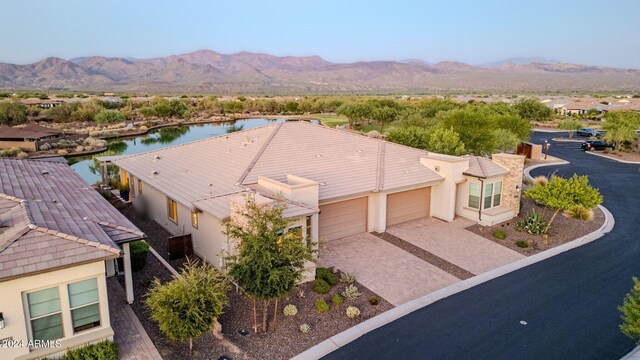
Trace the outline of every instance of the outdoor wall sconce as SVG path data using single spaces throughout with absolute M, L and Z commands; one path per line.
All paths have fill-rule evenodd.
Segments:
M 6 328 L 5 327 L 5 323 L 4 319 L 3 314 L 4 313 L 0 312 L 0 329 Z
M 520 192 L 520 185 L 516 185 L 516 192 Z

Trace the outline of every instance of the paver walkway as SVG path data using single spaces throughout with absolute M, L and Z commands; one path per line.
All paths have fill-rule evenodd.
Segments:
M 341 270 L 356 275 L 357 281 L 396 306 L 452 284 L 460 280 L 444 271 L 395 246 L 384 241 L 369 233 L 364 233 L 344 238 L 335 240 L 322 244 L 320 256 L 322 266 L 328 267 L 335 266 Z
M 115 332 L 114 340 L 119 346 L 119 360 L 161 360 L 162 358 L 129 304 L 125 302 L 126 296 L 124 290 L 115 277 L 108 277 L 107 282 L 111 326 Z
M 473 221 L 462 218 L 458 218 L 449 223 L 432 218 L 411 221 L 388 227 L 387 232 L 404 240 L 475 274 L 480 274 L 526 257 L 525 256 L 464 229 L 473 224 Z

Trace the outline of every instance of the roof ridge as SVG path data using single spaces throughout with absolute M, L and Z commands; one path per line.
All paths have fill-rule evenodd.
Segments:
M 121 225 L 113 224 L 103 220 L 100 220 L 96 218 L 92 218 L 89 220 L 101 226 L 104 226 L 119 230 L 126 231 L 142 237 L 146 236 L 144 233 L 138 230 L 131 229 Z
M 376 184 L 375 191 L 380 191 L 384 186 L 384 172 L 385 154 L 386 142 L 382 141 L 378 143 L 378 154 L 376 176 Z
M 81 238 L 76 236 L 53 230 L 43 227 L 34 225 L 34 226 L 31 230 L 39 232 L 61 238 L 67 240 L 75 242 L 80 244 L 87 245 L 103 250 L 111 252 L 115 254 L 120 255 L 121 251 L 119 248 L 93 241 Z
M 271 142 L 277 133 L 284 123 L 276 123 L 276 127 L 265 141 L 264 143 L 252 160 L 241 176 L 236 185 L 242 185 L 242 183 L 246 178 L 249 174 L 257 162 Z

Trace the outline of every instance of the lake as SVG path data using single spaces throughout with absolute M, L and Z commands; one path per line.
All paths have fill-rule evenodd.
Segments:
M 123 139 L 114 139 L 109 141 L 108 150 L 100 154 L 94 156 L 117 155 L 126 155 L 135 154 L 212 137 L 226 134 L 230 132 L 249 129 L 277 122 L 287 121 L 287 119 L 258 119 L 252 119 L 238 120 L 233 122 L 188 125 L 184 126 L 162 128 L 140 136 Z M 83 177 L 90 185 L 100 181 L 100 172 L 95 168 L 92 156 L 88 157 L 68 158 L 71 168 Z

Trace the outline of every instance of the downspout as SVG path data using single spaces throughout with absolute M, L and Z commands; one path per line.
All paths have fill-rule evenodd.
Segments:
M 479 205 L 479 211 L 478 209 L 479 217 L 479 221 L 483 220 L 482 219 L 481 215 L 483 203 L 483 202 L 484 182 L 482 178 L 478 178 L 479 181 L 480 179 L 481 185 L 481 189 Z

